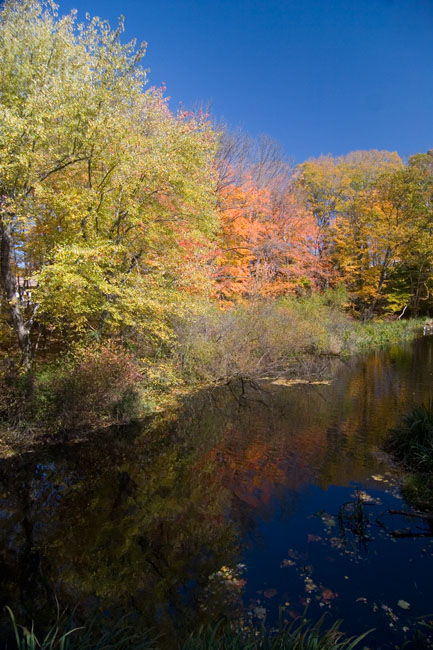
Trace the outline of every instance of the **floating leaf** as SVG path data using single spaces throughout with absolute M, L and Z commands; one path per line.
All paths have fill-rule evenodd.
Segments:
M 322 598 L 325 603 L 328 604 L 334 599 L 338 597 L 337 593 L 332 591 L 331 589 L 324 587 L 321 584 L 321 588 Z
M 405 610 L 410 609 L 411 605 L 407 601 L 400 599 L 397 604 L 400 608 L 405 609 Z
M 266 609 L 262 607 L 255 607 L 253 611 L 256 617 L 260 619 L 264 619 L 266 615 Z

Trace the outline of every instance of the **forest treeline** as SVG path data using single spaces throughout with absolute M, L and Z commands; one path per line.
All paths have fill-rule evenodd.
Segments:
M 347 344 L 349 323 L 341 308 L 364 321 L 377 316 L 403 317 L 429 314 L 433 300 L 433 151 L 412 156 L 405 164 L 395 151 L 361 151 L 338 157 L 322 156 L 293 167 L 272 140 L 263 136 L 255 140 L 214 125 L 208 114 L 170 110 L 164 88 L 147 87 L 147 71 L 141 66 L 146 47 L 122 41 L 123 22 L 113 31 L 105 21 L 93 17 L 79 25 L 75 13 L 61 17 L 51 0 L 4 0 L 0 15 L 0 205 L 1 267 L 0 343 L 3 389 L 0 407 L 9 419 L 38 394 L 32 418 L 41 416 L 40 409 L 57 414 L 66 396 L 76 393 L 77 412 L 67 415 L 73 423 L 85 409 L 101 408 L 104 401 L 121 411 L 131 400 L 138 377 L 150 384 L 174 385 L 180 372 L 212 380 L 242 372 L 235 358 L 223 359 L 228 342 L 238 356 L 251 361 L 248 373 L 281 367 L 299 349 L 339 353 Z M 208 370 L 210 356 L 222 366 Z

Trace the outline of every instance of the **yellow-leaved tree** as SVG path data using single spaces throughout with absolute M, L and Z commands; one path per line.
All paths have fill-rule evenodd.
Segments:
M 74 12 L 61 18 L 51 0 L 6 0 L 0 12 L 0 57 L 3 65 L 0 77 L 0 213 L 2 313 L 15 332 L 24 368 L 30 368 L 37 340 L 34 327 L 43 328 L 51 335 L 81 336 L 90 330 L 98 337 L 134 331 L 149 341 L 167 336 L 163 318 L 168 306 L 188 281 L 192 269 L 182 262 L 181 254 L 189 238 L 205 247 L 215 229 L 213 160 L 216 140 L 205 115 L 171 114 L 161 89 L 145 90 L 146 72 L 140 64 L 146 48 L 122 42 L 122 21 L 116 30 L 96 17 L 78 25 Z

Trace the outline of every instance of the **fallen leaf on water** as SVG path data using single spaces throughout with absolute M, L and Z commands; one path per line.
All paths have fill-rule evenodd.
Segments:
M 333 527 L 336 526 L 336 521 L 335 517 L 326 513 L 322 513 L 321 515 L 321 519 L 325 526 Z
M 308 593 L 310 593 L 316 590 L 317 588 L 317 586 L 310 577 L 307 576 L 304 581 L 305 587 L 305 591 Z
M 268 599 L 273 597 L 277 594 L 277 590 L 274 588 L 270 588 L 272 589 L 268 589 L 263 592 L 264 597 L 268 598 Z
M 256 617 L 260 619 L 261 619 L 265 618 L 266 614 L 266 609 L 262 607 L 255 607 L 253 611 Z
M 381 604 L 381 609 L 385 611 L 392 620 L 393 621 L 394 621 L 398 620 L 398 616 L 394 613 L 391 607 L 385 604 Z
M 334 599 L 338 597 L 337 593 L 332 591 L 331 589 L 324 587 L 321 584 L 321 592 L 323 601 L 327 604 L 328 604 Z
M 334 548 L 343 548 L 344 546 L 344 545 L 341 539 L 337 537 L 331 537 L 329 540 L 330 545 Z
M 307 539 L 308 542 L 317 542 L 322 540 L 323 539 L 319 536 L 312 534 L 308 534 Z
M 397 604 L 399 607 L 406 610 L 410 608 L 410 603 L 407 602 L 407 601 L 400 599 Z
M 381 500 L 379 498 L 375 498 L 373 497 L 365 491 L 363 490 L 356 490 L 351 496 L 355 498 L 364 503 L 374 504 L 379 505 L 381 504 Z

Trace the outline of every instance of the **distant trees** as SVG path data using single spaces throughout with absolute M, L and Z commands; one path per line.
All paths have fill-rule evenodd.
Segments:
M 218 188 L 221 228 L 218 270 L 216 274 L 218 293 L 223 300 L 245 297 L 310 293 L 341 284 L 347 288 L 353 310 L 366 319 L 380 313 L 400 314 L 416 314 L 428 308 L 432 283 L 433 153 L 414 155 L 405 166 L 397 153 L 385 151 L 357 151 L 341 157 L 322 156 L 292 168 L 281 158 L 281 151 L 267 139 L 254 143 L 238 134 L 231 136 L 224 134 L 217 159 L 219 178 Z
M 420 301 L 430 294 L 432 241 L 431 236 L 432 205 L 431 200 L 432 177 L 429 154 L 427 160 L 418 156 L 411 158 L 406 168 L 396 153 L 381 151 L 354 152 L 340 158 L 324 157 L 304 163 L 299 169 L 299 182 L 306 204 L 314 213 L 320 233 L 319 255 L 328 257 L 339 278 L 347 287 L 355 310 L 367 318 L 382 312 L 396 313 L 409 307 L 410 313 L 417 314 L 420 308 Z

